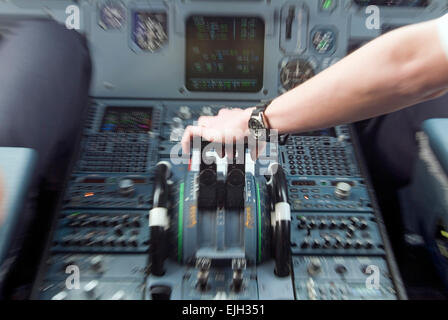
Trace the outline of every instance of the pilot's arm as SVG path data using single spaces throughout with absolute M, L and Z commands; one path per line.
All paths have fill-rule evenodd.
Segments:
M 438 19 L 396 29 L 375 39 L 301 85 L 278 97 L 268 106 L 264 114 L 271 129 L 276 129 L 281 133 L 309 131 L 361 120 L 392 112 L 441 95 L 448 90 L 448 14 Z M 224 142 L 231 131 L 237 132 L 235 139 L 242 138 L 248 131 L 247 124 L 253 108 L 243 109 L 222 110 L 216 117 L 200 117 L 197 125 L 186 128 L 182 142 L 184 152 L 188 151 L 191 137 L 202 136 L 207 140 Z

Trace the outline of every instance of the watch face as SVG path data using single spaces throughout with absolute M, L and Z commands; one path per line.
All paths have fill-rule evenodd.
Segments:
M 263 135 L 265 130 L 265 128 L 263 124 L 259 119 L 255 118 L 251 118 L 249 121 L 249 129 L 251 133 L 256 139 L 260 139 Z
M 258 119 L 252 118 L 251 118 L 249 122 L 249 128 L 253 130 L 262 129 L 263 127 L 263 126 Z

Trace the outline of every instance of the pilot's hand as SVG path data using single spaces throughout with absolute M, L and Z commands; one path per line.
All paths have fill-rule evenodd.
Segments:
M 221 109 L 217 116 L 202 116 L 199 118 L 196 126 L 189 126 L 185 129 L 181 144 L 182 142 L 182 149 L 185 154 L 189 154 L 191 142 L 195 137 L 202 137 L 203 140 L 213 142 L 225 144 L 227 151 L 229 146 L 239 142 L 244 143 L 245 138 L 249 136 L 248 122 L 254 108 L 242 109 L 234 108 L 236 109 Z M 227 152 L 228 157 L 232 155 Z

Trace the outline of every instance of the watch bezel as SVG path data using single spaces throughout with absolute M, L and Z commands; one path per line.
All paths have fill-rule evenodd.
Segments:
M 266 133 L 268 129 L 266 125 L 264 120 L 263 113 L 265 108 L 263 107 L 257 107 L 253 112 L 249 120 L 248 126 L 251 134 L 255 139 L 259 140 L 260 138 L 267 137 Z

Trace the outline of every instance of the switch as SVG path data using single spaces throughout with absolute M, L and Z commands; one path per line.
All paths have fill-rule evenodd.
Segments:
M 96 255 L 90 260 L 91 268 L 96 271 L 98 272 L 102 272 L 104 261 L 103 262 L 103 257 L 100 255 Z
M 341 274 L 341 275 L 346 273 L 347 272 L 347 268 L 343 265 L 341 264 L 337 264 L 339 265 L 336 265 L 335 269 L 336 273 Z
M 138 245 L 138 240 L 136 236 L 131 236 L 129 239 L 129 244 L 133 247 L 137 247 Z
M 114 234 L 118 236 L 122 236 L 124 234 L 122 226 L 118 225 L 119 226 L 114 227 Z
M 212 116 L 214 115 L 213 112 L 212 108 L 209 106 L 203 106 L 201 109 L 201 115 L 206 116 Z
M 97 295 L 97 290 L 99 283 L 97 280 L 92 280 L 84 286 L 84 292 L 88 298 L 92 299 L 96 299 Z
M 310 246 L 310 242 L 309 239 L 305 238 L 302 242 L 301 244 L 301 248 L 304 249 L 308 248 Z
M 67 292 L 63 291 L 62 291 L 58 293 L 51 298 L 51 300 L 67 300 L 68 296 Z
M 207 258 L 200 258 L 196 260 L 196 266 L 199 270 L 197 276 L 197 282 L 196 287 L 201 291 L 206 291 L 208 287 L 209 269 L 210 271 L 211 264 L 211 260 Z
M 242 288 L 243 282 L 243 270 L 246 269 L 246 260 L 244 259 L 233 259 L 232 262 L 233 275 L 232 279 L 232 283 L 231 287 L 233 291 L 238 292 L 240 292 Z
M 321 271 L 321 262 L 317 259 L 311 259 L 307 269 L 309 275 L 312 276 L 319 274 Z

